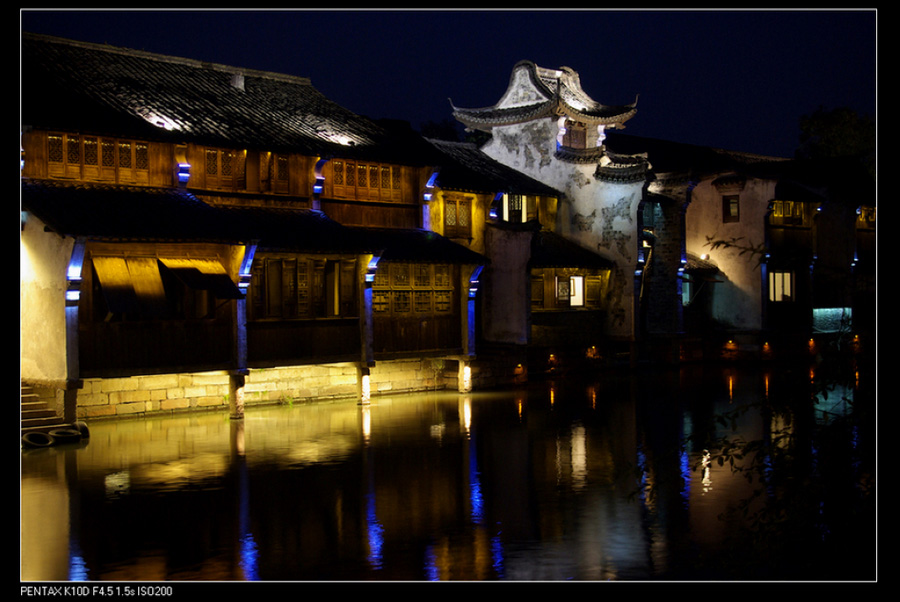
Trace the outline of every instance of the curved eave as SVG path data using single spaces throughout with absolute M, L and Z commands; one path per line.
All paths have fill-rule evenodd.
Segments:
M 612 107 L 599 105 L 593 108 L 586 110 L 578 109 L 567 103 L 560 103 L 556 111 L 558 115 L 567 117 L 578 122 L 590 125 L 602 125 L 608 127 L 624 127 L 624 123 L 635 115 L 637 111 L 636 107 L 633 105 L 622 107 Z
M 489 107 L 472 109 L 458 108 L 451 104 L 453 116 L 469 128 L 488 130 L 493 127 L 512 125 L 546 117 L 554 116 L 553 103 L 549 102 L 543 102 L 537 104 L 506 108 Z

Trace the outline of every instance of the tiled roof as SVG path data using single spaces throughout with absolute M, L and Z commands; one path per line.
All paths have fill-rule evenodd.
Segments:
M 324 97 L 306 78 L 250 70 L 106 46 L 22 33 L 22 122 L 24 126 L 178 142 L 192 142 L 236 148 L 294 151 L 311 155 L 362 156 L 372 159 L 389 160 L 384 154 L 396 151 L 386 131 L 375 122 L 355 114 Z
M 474 191 L 492 193 L 501 192 L 561 198 L 561 192 L 527 176 L 494 160 L 482 152 L 476 145 L 469 143 L 451 142 L 436 140 L 428 140 L 441 154 L 435 161 L 439 166 L 438 185 L 446 189 Z
M 221 213 L 182 189 L 94 184 L 75 184 L 53 180 L 21 179 L 21 208 L 35 215 L 51 229 L 59 234 L 76 237 L 80 236 L 96 239 L 122 241 L 166 241 L 241 242 L 241 236 Z
M 353 232 L 365 246 L 380 253 L 381 259 L 385 261 L 432 262 L 483 265 L 489 262 L 486 257 L 432 231 L 421 229 L 407 229 L 352 227 Z
M 570 68 L 549 69 L 540 67 L 530 61 L 520 61 L 512 70 L 508 88 L 502 99 L 493 106 L 477 108 L 462 108 L 451 105 L 454 117 L 469 127 L 477 129 L 489 129 L 493 126 L 508 125 L 548 117 L 570 116 L 584 123 L 599 124 L 616 127 L 628 120 L 636 113 L 636 103 L 618 106 L 605 105 L 590 98 L 582 89 L 578 73 Z M 531 83 L 527 94 L 514 92 L 523 80 Z
M 739 169 L 740 170 L 754 169 L 758 171 L 784 163 L 786 159 L 744 153 L 732 152 L 714 148 L 624 134 L 619 132 L 609 131 L 603 144 L 612 152 L 623 155 L 634 155 L 645 154 L 654 172 L 659 173 L 669 172 L 718 173 Z
M 484 264 L 487 258 L 433 232 L 417 229 L 386 229 L 343 226 L 316 210 L 255 207 L 217 206 L 208 205 L 184 189 L 87 184 L 75 185 L 58 181 L 22 179 L 21 208 L 35 215 L 52 230 L 62 235 L 114 242 L 210 242 L 230 244 L 256 243 L 261 249 L 323 254 L 334 253 L 379 253 L 387 260 Z
M 684 269 L 689 272 L 700 273 L 715 273 L 719 271 L 718 266 L 713 262 L 707 259 L 704 259 L 694 253 L 688 252 L 686 254 L 687 263 Z
M 352 254 L 367 253 L 379 250 L 355 230 L 332 220 L 320 210 L 238 206 L 221 206 L 216 209 L 221 212 L 233 229 L 238 230 L 245 239 L 256 241 L 261 249 L 325 254 L 330 253 L 348 253 Z
M 532 240 L 530 266 L 534 268 L 559 267 L 575 267 L 595 269 L 609 269 L 614 267 L 614 262 L 557 234 L 546 230 L 536 231 Z

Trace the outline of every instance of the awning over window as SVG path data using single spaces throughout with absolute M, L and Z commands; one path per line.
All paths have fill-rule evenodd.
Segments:
M 216 259 L 202 258 L 160 258 L 159 261 L 187 286 L 199 290 L 207 290 L 220 299 L 240 299 L 245 297 L 229 276 L 220 262 Z
M 93 256 L 92 261 L 110 311 L 114 313 L 139 313 L 153 315 L 161 315 L 165 313 L 167 306 L 163 284 L 156 259 L 151 257 L 115 257 Z
M 92 261 L 108 306 L 112 313 L 137 313 L 153 316 L 163 316 L 169 310 L 161 269 L 168 269 L 185 285 L 197 290 L 207 290 L 219 299 L 234 299 L 243 298 L 243 294 L 229 276 L 218 260 L 209 258 L 177 258 L 94 256 Z

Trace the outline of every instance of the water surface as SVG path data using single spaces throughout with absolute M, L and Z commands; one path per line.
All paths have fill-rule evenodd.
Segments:
M 852 491 L 822 497 L 813 522 L 819 530 L 810 540 L 783 542 L 769 533 L 762 553 L 751 552 L 746 535 L 757 507 L 776 495 L 771 486 L 746 516 L 740 510 L 759 485 L 726 463 L 703 463 L 710 439 L 725 436 L 785 444 L 773 436 L 786 417 L 755 405 L 781 395 L 797 395 L 793 381 L 807 376 L 713 367 L 536 383 L 513 390 L 460 394 L 449 391 L 375 398 L 369 406 L 343 401 L 249 408 L 240 422 L 220 412 L 91 422 L 90 438 L 78 444 L 22 452 L 21 579 L 27 581 L 262 580 L 266 581 L 593 580 L 872 579 L 870 514 L 848 514 L 871 477 L 858 430 L 835 443 L 848 459 L 841 485 Z M 846 416 L 852 386 L 806 420 L 789 420 L 792 429 Z M 787 564 L 771 550 L 792 551 L 798 548 L 830 561 Z M 837 559 L 830 552 L 835 541 L 859 547 Z M 842 500 L 842 525 L 832 522 L 832 500 Z M 731 423 L 717 418 L 742 407 L 748 409 Z

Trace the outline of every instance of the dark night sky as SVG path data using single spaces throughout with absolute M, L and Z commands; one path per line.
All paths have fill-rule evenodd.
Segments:
M 579 71 L 584 89 L 594 100 L 607 104 L 629 103 L 639 94 L 638 114 L 628 122 L 626 133 L 777 156 L 792 156 L 797 144 L 800 117 L 822 106 L 828 109 L 844 106 L 875 116 L 877 11 L 566 11 L 532 10 L 444 11 L 178 11 L 136 10 L 115 12 L 21 10 L 21 30 L 249 68 L 307 77 L 324 95 L 353 111 L 370 117 L 404 119 L 417 128 L 423 122 L 450 119 L 450 98 L 461 107 L 493 105 L 505 91 L 513 64 L 525 58 L 550 69 L 565 65 Z

